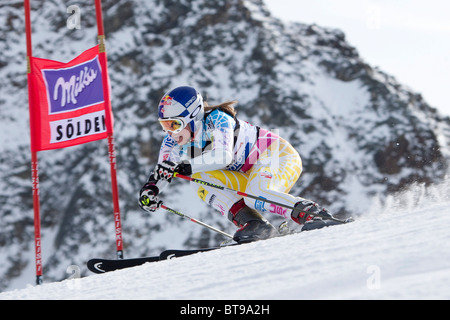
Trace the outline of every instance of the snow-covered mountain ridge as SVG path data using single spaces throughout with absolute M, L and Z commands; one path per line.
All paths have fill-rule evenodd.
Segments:
M 136 203 L 137 193 L 155 162 L 162 137 L 155 110 L 159 97 L 172 86 L 190 84 L 196 86 L 211 103 L 238 98 L 238 117 L 266 128 L 276 130 L 296 147 L 303 159 L 304 173 L 291 193 L 315 200 L 336 213 L 359 215 L 371 211 L 374 199 L 386 200 L 392 192 L 399 191 L 415 182 L 434 184 L 446 178 L 449 154 L 450 121 L 428 105 L 420 94 L 411 91 L 384 72 L 370 66 L 346 40 L 342 31 L 312 25 L 283 23 L 270 15 L 261 0 L 184 1 L 163 0 L 141 1 L 103 1 L 114 116 L 120 201 L 123 219 L 124 257 L 142 256 L 170 247 L 192 247 L 213 245 L 221 241 L 221 237 L 162 211 L 152 215 L 141 212 Z M 76 147 L 39 153 L 44 269 L 44 277 L 48 282 L 64 279 L 68 265 L 82 265 L 93 256 L 114 257 L 114 229 L 106 141 L 100 141 Z M 0 137 L 0 217 L 2 224 L 0 232 L 0 290 L 19 288 L 33 281 L 34 253 L 25 55 L 25 43 L 22 1 L 0 1 L 0 70 L 0 118 L 2 130 Z M 68 0 L 31 1 L 34 56 L 67 62 L 96 43 L 95 11 L 91 0 L 77 1 L 82 13 L 80 30 L 66 28 Z M 202 203 L 186 183 L 175 181 L 163 198 L 166 204 L 232 234 L 234 228 L 229 222 Z M 279 220 L 269 217 L 276 225 Z

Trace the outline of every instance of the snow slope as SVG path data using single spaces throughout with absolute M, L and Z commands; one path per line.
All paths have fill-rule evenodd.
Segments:
M 29 286 L 24 289 L 0 293 L 0 299 L 201 299 L 269 299 L 280 300 L 303 299 L 450 299 L 450 234 L 448 230 L 450 225 L 450 200 L 448 196 L 450 188 L 448 183 L 443 185 L 426 189 L 422 186 L 417 186 L 407 192 L 391 197 L 384 205 L 374 205 L 372 212 L 363 215 L 351 224 L 317 230 L 199 254 L 145 265 L 109 273 L 36 286 Z

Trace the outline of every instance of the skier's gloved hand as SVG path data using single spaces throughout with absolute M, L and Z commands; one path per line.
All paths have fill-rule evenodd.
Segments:
M 159 190 L 157 186 L 152 183 L 146 183 L 141 189 L 139 195 L 139 204 L 142 209 L 146 211 L 155 212 L 161 206 L 162 202 L 158 199 L 157 194 L 158 196 Z
M 170 183 L 175 172 L 184 175 L 188 175 L 188 176 L 192 174 L 192 169 L 190 164 L 187 160 L 179 163 L 175 163 L 171 161 L 164 161 L 156 165 L 154 172 L 154 180 L 166 180 Z

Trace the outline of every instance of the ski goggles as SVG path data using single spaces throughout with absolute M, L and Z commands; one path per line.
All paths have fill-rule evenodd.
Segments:
M 159 119 L 159 121 L 162 127 L 165 132 L 170 132 L 176 134 L 180 132 L 184 129 L 186 125 L 183 120 L 182 120 L 178 118 L 169 118 L 167 119 Z

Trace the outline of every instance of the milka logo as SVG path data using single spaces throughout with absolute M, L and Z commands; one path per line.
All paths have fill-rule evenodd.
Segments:
M 76 98 L 80 93 L 96 79 L 98 71 L 84 67 L 84 70 L 81 70 L 79 76 L 73 75 L 70 77 L 69 81 L 65 81 L 64 77 L 59 77 L 56 82 L 53 93 L 53 100 L 58 101 L 60 101 L 60 107 L 66 107 L 66 101 L 75 104 L 78 102 Z M 59 94 L 61 91 L 61 99 L 59 100 Z
M 49 105 L 49 114 L 53 114 L 70 111 L 95 105 L 103 102 L 103 91 L 100 65 L 96 56 L 93 60 L 86 61 L 74 66 L 65 68 L 42 70 L 43 76 L 46 86 Z

